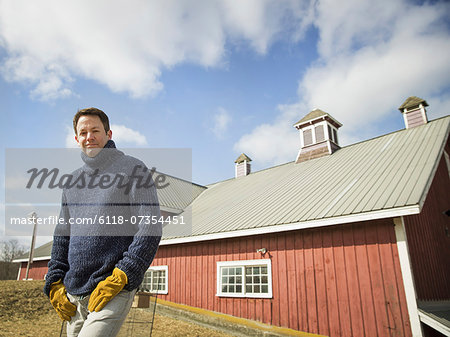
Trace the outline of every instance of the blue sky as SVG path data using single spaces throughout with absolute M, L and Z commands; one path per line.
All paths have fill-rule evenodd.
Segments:
M 192 148 L 192 180 L 202 185 L 234 177 L 234 159 L 244 152 L 251 157 L 254 171 L 295 159 L 299 146 L 298 134 L 292 125 L 314 108 L 321 108 L 345 125 L 339 130 L 342 146 L 404 128 L 403 119 L 397 109 L 408 96 L 415 95 L 427 100 L 429 119 L 448 115 L 450 110 L 450 7 L 447 2 L 371 1 L 275 1 L 267 0 L 227 1 L 126 1 L 85 1 L 67 2 L 43 0 L 38 3 L 0 0 L 0 87 L 1 163 L 3 168 L 5 148 L 18 147 L 33 148 L 72 147 L 71 120 L 77 109 L 93 106 L 103 109 L 110 117 L 114 139 L 119 147 L 159 147 Z

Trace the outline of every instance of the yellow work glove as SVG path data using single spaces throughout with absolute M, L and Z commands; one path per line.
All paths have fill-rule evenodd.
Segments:
M 112 275 L 108 277 L 103 281 L 99 282 L 97 286 L 91 294 L 89 299 L 88 310 L 91 312 L 95 311 L 97 312 L 103 309 L 107 303 L 119 293 L 124 287 L 128 283 L 128 279 L 126 273 L 116 267 L 113 271 Z
M 72 303 L 68 300 L 66 293 L 66 289 L 64 285 L 60 279 L 59 281 L 52 283 L 49 294 L 50 301 L 57 313 L 62 320 L 71 321 L 71 316 L 75 315 L 77 307 Z

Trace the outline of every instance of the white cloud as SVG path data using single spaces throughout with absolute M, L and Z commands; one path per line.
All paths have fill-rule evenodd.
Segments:
M 122 125 L 111 124 L 112 135 L 112 139 L 121 147 L 128 146 L 144 146 L 148 144 L 146 137 L 138 131 L 134 130 Z
M 301 2 L 291 0 L 277 1 L 271 0 L 221 1 L 201 1 L 185 0 L 147 1 L 133 0 L 122 2 L 80 0 L 71 2 L 52 0 L 43 0 L 33 4 L 24 0 L 0 1 L 0 45 L 7 53 L 0 66 L 6 80 L 24 83 L 33 87 L 31 95 L 45 100 L 72 95 L 71 83 L 79 76 L 107 85 L 113 92 L 126 92 L 135 98 L 157 93 L 163 86 L 159 79 L 162 70 L 187 62 L 207 67 L 220 66 L 223 62 L 227 42 L 245 40 L 257 53 L 265 53 L 269 45 L 285 30 L 286 22 L 295 22 L 300 20 L 305 9 Z M 292 29 L 293 34 L 299 31 Z
M 241 137 L 238 142 L 234 145 L 234 150 L 239 153 L 243 152 L 249 156 L 260 164 L 279 164 L 287 161 L 291 161 L 295 160 L 300 145 L 300 141 L 298 131 L 292 126 L 299 118 L 304 108 L 301 104 L 294 104 L 292 105 L 281 105 L 277 108 L 281 113 L 273 124 L 262 124 L 257 127 L 251 132 Z
M 428 110 L 427 115 L 429 119 L 433 119 L 449 115 L 450 113 L 450 93 L 445 93 L 447 94 L 433 96 L 428 99 L 427 100 L 427 101 L 430 106 Z M 439 110 L 438 110 L 432 107 L 439 107 Z
M 220 139 L 223 138 L 228 129 L 229 126 L 232 120 L 231 116 L 227 110 L 221 107 L 219 107 L 217 112 L 213 117 L 213 125 L 211 129 L 215 136 Z
M 402 1 L 383 1 L 379 2 L 357 0 L 341 2 L 331 1 L 318 1 L 314 14 L 313 24 L 318 30 L 320 36 L 318 43 L 319 59 L 306 72 L 300 80 L 298 89 L 299 107 L 303 107 L 296 117 L 301 118 L 314 108 L 319 108 L 331 114 L 344 125 L 340 132 L 341 144 L 345 145 L 366 138 L 371 127 L 389 114 L 400 114 L 397 109 L 407 97 L 414 95 L 426 99 L 430 105 L 429 117 L 449 114 L 450 96 L 441 94 L 450 84 L 450 35 L 447 24 L 450 7 L 447 3 L 426 4 L 421 6 L 409 4 Z M 279 117 L 273 124 L 262 124 L 240 139 L 236 145 L 236 149 L 246 148 L 250 154 L 252 147 L 256 149 L 252 159 L 274 164 L 292 160 L 297 150 L 284 151 L 292 138 L 290 132 L 282 133 L 290 127 L 288 119 L 282 111 Z M 278 137 L 272 140 L 270 136 Z
M 132 129 L 122 125 L 111 124 L 112 138 L 117 145 L 121 147 L 130 146 L 144 146 L 148 145 L 146 137 L 138 131 Z M 77 148 L 78 145 L 74 138 L 74 133 L 73 129 L 67 126 L 66 129 L 66 133 L 65 144 L 67 148 Z
M 66 148 L 78 148 L 78 145 L 75 139 L 74 129 L 68 126 L 66 126 L 65 129 L 66 132 L 65 145 Z
M 346 54 L 351 51 L 362 46 L 368 46 L 376 44 L 387 39 L 391 36 L 393 26 L 397 21 L 401 21 L 405 19 L 404 10 L 408 6 L 401 1 L 381 1 L 359 0 L 336 1 L 332 0 L 323 0 L 317 3 L 315 17 L 313 24 L 320 32 L 320 40 L 318 44 L 319 54 L 326 59 L 331 59 L 340 54 Z M 399 16 L 403 19 L 398 20 Z
M 0 69 L 4 77 L 7 81 L 16 82 L 34 83 L 36 84 L 35 88 L 31 91 L 31 96 L 46 100 L 53 99 L 59 97 L 66 97 L 71 95 L 71 90 L 67 86 L 72 82 L 72 78 L 68 74 L 62 67 L 55 64 L 50 64 L 48 65 L 42 64 L 28 55 L 17 55 L 17 56 L 7 58 L 5 62 L 2 64 Z
M 270 45 L 275 39 L 280 38 L 283 32 L 290 32 L 294 40 L 299 38 L 304 31 L 305 25 L 302 23 L 309 20 L 308 12 L 311 8 L 310 1 L 304 1 L 292 0 L 282 1 L 260 0 L 248 0 L 244 1 L 220 1 L 224 15 L 224 21 L 225 29 L 231 38 L 238 39 L 242 38 L 249 42 L 252 47 L 259 53 L 265 53 Z
M 396 108 L 402 104 L 403 100 L 412 95 L 416 95 L 426 99 L 450 83 L 450 35 L 447 29 L 438 29 L 445 10 L 441 5 L 416 7 L 404 4 L 400 7 L 398 2 L 383 4 L 384 11 L 371 1 L 376 8 L 368 11 L 368 2 L 358 1 L 359 6 L 351 6 L 345 13 L 340 24 L 327 20 L 338 7 L 324 5 L 319 10 L 316 24 L 322 33 L 320 43 L 323 63 L 310 68 L 302 79 L 299 88 L 299 93 L 308 107 L 317 106 L 330 113 L 344 124 L 346 132 L 355 132 L 359 128 L 372 123 L 389 113 L 396 113 Z M 397 14 L 402 12 L 402 20 L 394 20 Z M 358 115 L 364 115 L 363 119 L 354 117 Z M 361 45 L 357 50 L 354 45 Z

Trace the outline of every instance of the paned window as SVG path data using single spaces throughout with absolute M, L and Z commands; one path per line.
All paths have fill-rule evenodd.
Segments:
M 168 292 L 168 266 L 156 266 L 148 269 L 144 275 L 144 278 L 140 288 L 141 291 L 152 292 L 150 293 L 167 294 Z
M 222 293 L 242 293 L 242 278 L 243 272 L 242 267 L 222 267 Z
M 268 259 L 262 259 L 260 260 L 230 261 L 217 262 L 217 296 L 234 297 L 244 297 L 267 298 L 272 298 L 271 261 Z

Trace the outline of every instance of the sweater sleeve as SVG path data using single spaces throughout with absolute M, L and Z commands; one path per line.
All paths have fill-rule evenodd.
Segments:
M 137 187 L 135 184 L 130 195 L 131 211 L 132 215 L 137 217 L 141 216 L 145 217 L 139 225 L 138 232 L 134 235 L 133 240 L 128 249 L 123 255 L 123 257 L 115 266 L 125 272 L 128 278 L 128 283 L 125 289 L 132 290 L 138 288 L 142 281 L 145 273 L 153 260 L 155 256 L 161 239 L 162 231 L 162 225 L 160 221 L 160 209 L 155 186 L 150 176 L 151 183 L 149 187 Z
M 48 264 L 48 270 L 45 281 L 44 292 L 48 297 L 49 295 L 51 284 L 59 280 L 63 280 L 69 268 L 68 257 L 68 251 L 70 239 L 68 223 L 69 215 L 65 194 L 63 191 L 60 215 L 60 219 L 64 219 L 64 223 L 58 223 L 55 229 L 54 233 L 51 258 Z

